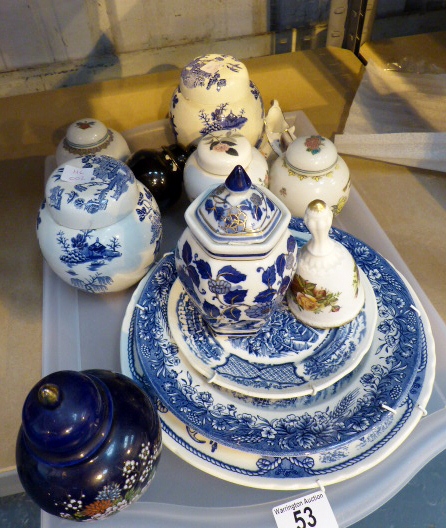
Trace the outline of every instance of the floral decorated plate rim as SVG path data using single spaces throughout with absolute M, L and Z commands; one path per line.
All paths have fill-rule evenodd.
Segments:
M 365 273 L 360 270 L 361 281 L 365 285 L 366 303 L 357 318 L 343 327 L 330 330 L 316 330 L 299 323 L 288 309 L 285 302 L 275 313 L 272 320 L 253 338 L 219 338 L 212 334 L 177 278 L 171 287 L 168 304 L 168 322 L 172 337 L 192 367 L 205 376 L 208 382 L 251 397 L 274 399 L 299 397 L 315 393 L 328 387 L 352 371 L 360 362 L 369 349 L 375 332 L 377 317 L 377 306 L 373 289 Z M 275 351 L 279 348 L 285 349 L 278 362 L 272 361 L 267 357 L 250 358 L 249 348 L 256 350 L 266 349 Z M 315 343 L 308 346 L 303 341 L 309 335 L 314 338 Z M 292 346 L 300 347 L 303 352 L 302 359 Z M 240 351 L 230 346 L 238 342 Z
M 146 377 L 165 406 L 187 425 L 214 441 L 238 449 L 273 456 L 285 453 L 289 456 L 301 456 L 305 453 L 330 451 L 336 446 L 355 442 L 378 423 L 389 408 L 397 408 L 405 398 L 413 382 L 421 357 L 421 330 L 413 304 L 413 300 L 388 263 L 381 268 L 379 285 L 383 285 L 383 273 L 391 274 L 390 284 L 385 284 L 391 306 L 387 308 L 379 295 L 377 299 L 383 319 L 377 324 L 384 332 L 382 339 L 374 340 L 370 352 L 353 372 L 330 387 L 313 396 L 275 401 L 242 396 L 208 384 L 206 380 L 192 369 L 171 337 L 167 320 L 167 297 L 176 275 L 173 255 L 167 255 L 155 268 L 153 279 L 146 284 L 138 303 L 135 337 L 137 353 Z M 377 272 L 375 262 L 371 270 Z
M 163 406 L 146 380 L 136 353 L 133 336 L 137 301 L 148 277 L 145 277 L 136 290 L 127 308 L 122 326 L 120 348 L 121 369 L 123 373 L 138 382 L 158 403 L 163 432 L 163 443 L 181 458 L 194 467 L 208 474 L 232 483 L 261 489 L 280 490 L 308 489 L 321 485 L 331 485 L 354 477 L 379 464 L 390 455 L 401 445 L 414 429 L 423 415 L 431 394 L 435 375 L 435 349 L 428 319 L 418 300 L 416 304 L 425 327 L 426 337 L 424 356 L 419 368 L 417 377 L 410 391 L 407 399 L 400 407 L 394 416 L 390 412 L 388 416 L 393 422 L 390 427 L 385 427 L 372 438 L 370 446 L 358 456 L 340 462 L 334 452 L 331 468 L 312 473 L 311 468 L 302 467 L 298 461 L 285 456 L 266 459 L 261 455 L 242 452 L 217 444 L 213 441 L 194 432 Z
M 213 441 L 242 451 L 259 453 L 265 456 L 305 456 L 309 453 L 322 454 L 340 446 L 359 442 L 362 436 L 373 429 L 389 409 L 396 409 L 405 399 L 412 385 L 421 360 L 423 331 L 412 297 L 394 268 L 372 249 L 343 231 L 333 230 L 333 235 L 361 258 L 358 264 L 367 274 L 374 288 L 377 299 L 380 319 L 370 352 L 353 372 L 329 388 L 312 396 L 274 401 L 240 396 L 215 386 L 210 386 L 203 377 L 190 368 L 170 334 L 167 319 L 167 297 L 176 275 L 173 256 L 168 254 L 151 271 L 157 276 L 147 283 L 139 299 L 135 322 L 135 339 L 137 353 L 146 377 L 165 407 L 191 428 Z M 291 227 L 297 231 L 305 229 L 302 221 L 294 218 Z

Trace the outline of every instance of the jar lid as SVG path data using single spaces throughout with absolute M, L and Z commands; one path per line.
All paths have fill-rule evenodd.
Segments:
M 36 384 L 29 393 L 24 404 L 22 414 L 22 428 L 29 447 L 36 456 L 49 463 L 68 465 L 85 459 L 92 455 L 105 440 L 111 428 L 113 412 L 113 404 L 109 390 L 98 378 L 79 372 L 66 370 L 53 373 L 45 377 Z
M 185 219 L 191 231 L 206 251 L 222 258 L 228 257 L 243 258 L 258 258 L 268 253 L 277 243 L 287 228 L 291 217 L 290 213 L 283 203 L 277 200 L 269 190 L 253 185 L 249 177 L 243 168 L 239 164 L 231 172 L 224 183 L 202 193 L 186 210 Z
M 50 176 L 46 184 L 45 193 L 46 203 L 54 220 L 62 226 L 74 229 L 96 229 L 112 225 L 126 216 L 133 210 L 138 198 L 138 190 L 135 178 L 131 170 L 125 163 L 106 155 L 88 155 L 69 160 L 58 167 Z
M 228 131 L 219 131 L 204 136 L 199 142 L 197 148 L 197 161 L 201 168 L 212 174 L 219 175 L 228 175 L 236 165 L 241 165 L 245 170 L 252 160 L 252 147 L 248 139 L 241 134 Z
M 288 147 L 285 154 L 285 159 L 290 168 L 298 172 L 319 172 L 326 171 L 333 167 L 337 161 L 338 155 L 337 150 L 333 142 L 323 136 L 317 135 L 305 136 L 297 137 Z
M 240 99 L 248 95 L 249 85 L 249 76 L 246 66 L 241 62 L 232 56 L 219 54 L 207 54 L 196 58 L 183 68 L 180 80 L 180 91 L 186 99 L 198 102 L 202 104 L 210 104 L 223 101 L 230 103 Z
M 75 148 L 81 148 L 93 147 L 107 140 L 110 135 L 110 132 L 105 125 L 101 122 L 91 118 L 84 118 L 73 123 L 68 127 L 65 139 L 69 146 Z

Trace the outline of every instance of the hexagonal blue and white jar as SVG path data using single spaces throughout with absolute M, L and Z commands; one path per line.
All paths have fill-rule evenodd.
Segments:
M 140 280 L 153 262 L 159 250 L 162 231 L 160 211 L 156 202 L 149 190 L 139 182 L 126 164 L 109 156 L 101 155 L 88 155 L 73 159 L 59 166 L 50 176 L 46 184 L 45 193 L 37 218 L 37 235 L 41 251 L 48 264 L 59 277 L 72 286 L 91 293 L 108 293 L 126 289 Z
M 180 282 L 213 333 L 229 336 L 256 334 L 269 318 L 282 301 L 295 270 L 297 254 L 297 244 L 288 227 L 291 215 L 287 208 L 271 193 L 265 188 L 253 185 L 244 169 L 238 164 L 223 183 L 203 192 L 186 210 L 185 217 L 188 226 L 179 239 L 175 253 L 175 260 Z

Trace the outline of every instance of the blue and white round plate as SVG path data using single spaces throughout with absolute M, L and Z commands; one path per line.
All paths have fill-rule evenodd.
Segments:
M 176 279 L 170 291 L 168 306 L 168 322 L 173 338 L 192 367 L 205 376 L 209 382 L 246 395 L 261 398 L 275 399 L 299 397 L 315 393 L 328 387 L 353 370 L 360 362 L 370 347 L 375 333 L 377 318 L 377 305 L 372 286 L 364 273 L 360 271 L 366 294 L 365 306 L 354 320 L 339 328 L 328 330 L 315 329 L 305 325 L 295 318 L 285 303 L 277 310 L 256 336 L 228 337 L 213 335 L 184 289 L 180 280 Z
M 375 466 L 389 456 L 408 437 L 424 414 L 433 387 L 435 368 L 435 355 L 433 339 L 425 312 L 414 295 L 414 307 L 418 312 L 423 326 L 421 360 L 413 383 L 405 399 L 398 408 L 387 412 L 373 430 L 362 435 L 360 444 L 353 454 L 346 446 L 338 445 L 321 460 L 322 464 L 317 465 L 311 455 L 300 457 L 292 457 L 285 455 L 273 457 L 244 452 L 220 444 L 193 429 L 180 420 L 162 404 L 159 398 L 155 395 L 163 429 L 163 443 L 176 454 L 196 468 L 216 477 L 237 484 L 261 489 L 282 490 L 308 489 L 321 485 L 333 484 L 353 477 Z M 144 288 L 152 273 L 150 273 L 139 286 L 130 302 L 122 325 L 121 342 L 121 365 L 123 373 L 134 379 L 153 396 L 153 386 L 145 376 L 136 352 L 134 331 L 139 299 Z
M 414 382 L 422 359 L 425 336 L 425 331 L 411 293 L 397 271 L 384 259 L 369 247 L 342 231 L 333 230 L 332 235 L 346 245 L 372 285 L 378 305 L 378 322 L 370 350 L 356 369 L 333 385 L 313 396 L 275 400 L 246 397 L 211 384 L 191 367 L 171 336 L 167 318 L 167 306 L 170 290 L 176 278 L 176 273 L 173 254 L 168 254 L 152 269 L 138 300 L 134 333 L 136 352 L 145 376 L 162 405 L 187 426 L 212 441 L 240 451 L 275 457 L 312 458 L 315 465 L 321 469 L 334 450 L 343 445 L 352 456 L 362 444 L 362 438 L 382 426 L 385 416 L 394 411 L 405 401 Z M 290 226 L 296 231 L 306 231 L 301 220 L 294 219 Z

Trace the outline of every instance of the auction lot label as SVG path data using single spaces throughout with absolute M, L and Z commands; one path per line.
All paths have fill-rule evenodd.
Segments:
M 317 491 L 273 508 L 272 511 L 278 528 L 339 528 L 338 524 L 335 517 L 326 495 L 322 490 Z

